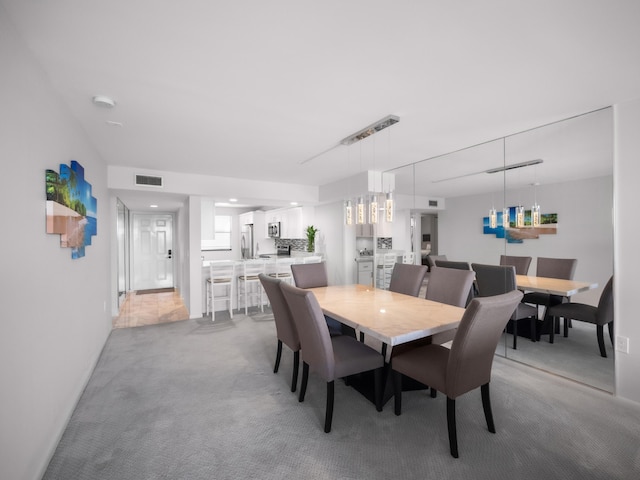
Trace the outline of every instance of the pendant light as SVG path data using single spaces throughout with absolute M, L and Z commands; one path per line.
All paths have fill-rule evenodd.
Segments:
M 356 208 L 356 224 L 361 225 L 366 223 L 366 217 L 365 213 L 366 209 L 365 200 L 363 196 L 359 196 L 357 201 Z
M 353 225 L 353 208 L 352 201 L 350 200 L 346 200 L 345 203 L 345 224 L 351 226 L 349 225 Z
M 503 228 L 507 229 L 508 228 L 510 227 L 510 209 L 506 207 L 503 210 L 503 219 L 502 217 Z
M 516 228 L 520 228 L 524 227 L 524 206 L 520 205 L 516 207 Z
M 385 204 L 385 218 L 386 222 L 393 222 L 394 218 L 394 203 L 393 194 L 390 190 L 386 195 Z
M 493 229 L 497 228 L 497 213 L 495 208 L 491 208 L 489 214 L 489 220 L 490 228 Z
M 377 194 L 375 193 L 371 195 L 369 203 L 369 223 L 372 224 L 377 224 L 378 222 L 378 203 Z

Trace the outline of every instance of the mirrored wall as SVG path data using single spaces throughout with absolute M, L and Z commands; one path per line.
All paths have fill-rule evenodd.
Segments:
M 528 275 L 536 276 L 538 258 L 577 259 L 573 280 L 598 284 L 597 288 L 574 295 L 571 301 L 597 305 L 602 290 L 613 273 L 613 115 L 610 107 L 429 159 L 394 170 L 398 202 L 411 216 L 416 227 L 413 243 L 417 252 L 446 255 L 448 260 L 491 265 L 499 264 L 501 255 L 532 257 Z M 499 355 L 611 392 L 614 385 L 614 360 L 613 349 L 605 328 L 606 359 L 599 354 L 595 325 L 573 321 L 565 338 L 562 328 L 550 344 L 550 334 L 541 335 L 539 341 L 531 342 L 524 328 L 514 350 L 512 333 L 506 333 L 499 347 Z M 524 226 L 520 229 L 515 216 L 522 205 Z M 504 208 L 510 212 L 509 227 L 503 228 Z M 533 225 L 536 209 L 539 205 L 540 224 Z M 490 213 L 495 211 L 493 222 Z

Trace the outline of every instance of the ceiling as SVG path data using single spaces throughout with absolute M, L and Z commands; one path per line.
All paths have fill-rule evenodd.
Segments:
M 640 97 L 640 1 L 539 0 L 519 3 L 511 0 L 460 1 L 368 0 L 336 1 L 272 0 L 217 1 L 207 0 L 112 0 L 104 3 L 81 0 L 0 0 L 4 9 L 59 94 L 64 106 L 76 117 L 107 164 L 140 168 L 321 186 L 367 169 L 387 170 L 596 109 Z M 339 145 L 340 140 L 390 114 L 400 117 L 400 122 L 350 147 Z M 94 95 L 107 95 L 116 101 L 114 108 L 96 107 L 91 100 Z

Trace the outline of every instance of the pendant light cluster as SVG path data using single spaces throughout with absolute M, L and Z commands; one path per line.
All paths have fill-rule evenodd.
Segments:
M 346 225 L 352 225 L 377 224 L 382 221 L 389 222 L 393 222 L 395 206 L 392 188 L 388 187 L 386 193 L 383 184 L 383 172 L 368 172 L 374 176 L 374 188 L 365 194 L 362 194 L 356 197 L 355 202 L 351 199 L 344 200 L 344 220 Z M 350 145 L 366 138 L 394 124 L 399 122 L 399 117 L 392 115 L 388 116 L 373 124 L 347 137 L 340 142 L 343 145 Z M 379 188 L 376 181 L 379 177 Z

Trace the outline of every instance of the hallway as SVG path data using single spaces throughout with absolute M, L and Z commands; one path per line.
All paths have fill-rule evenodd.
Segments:
M 120 310 L 120 315 L 113 318 L 113 328 L 124 328 L 165 323 L 189 319 L 189 314 L 178 292 L 174 288 L 169 289 L 138 291 L 133 291 L 128 294 Z

